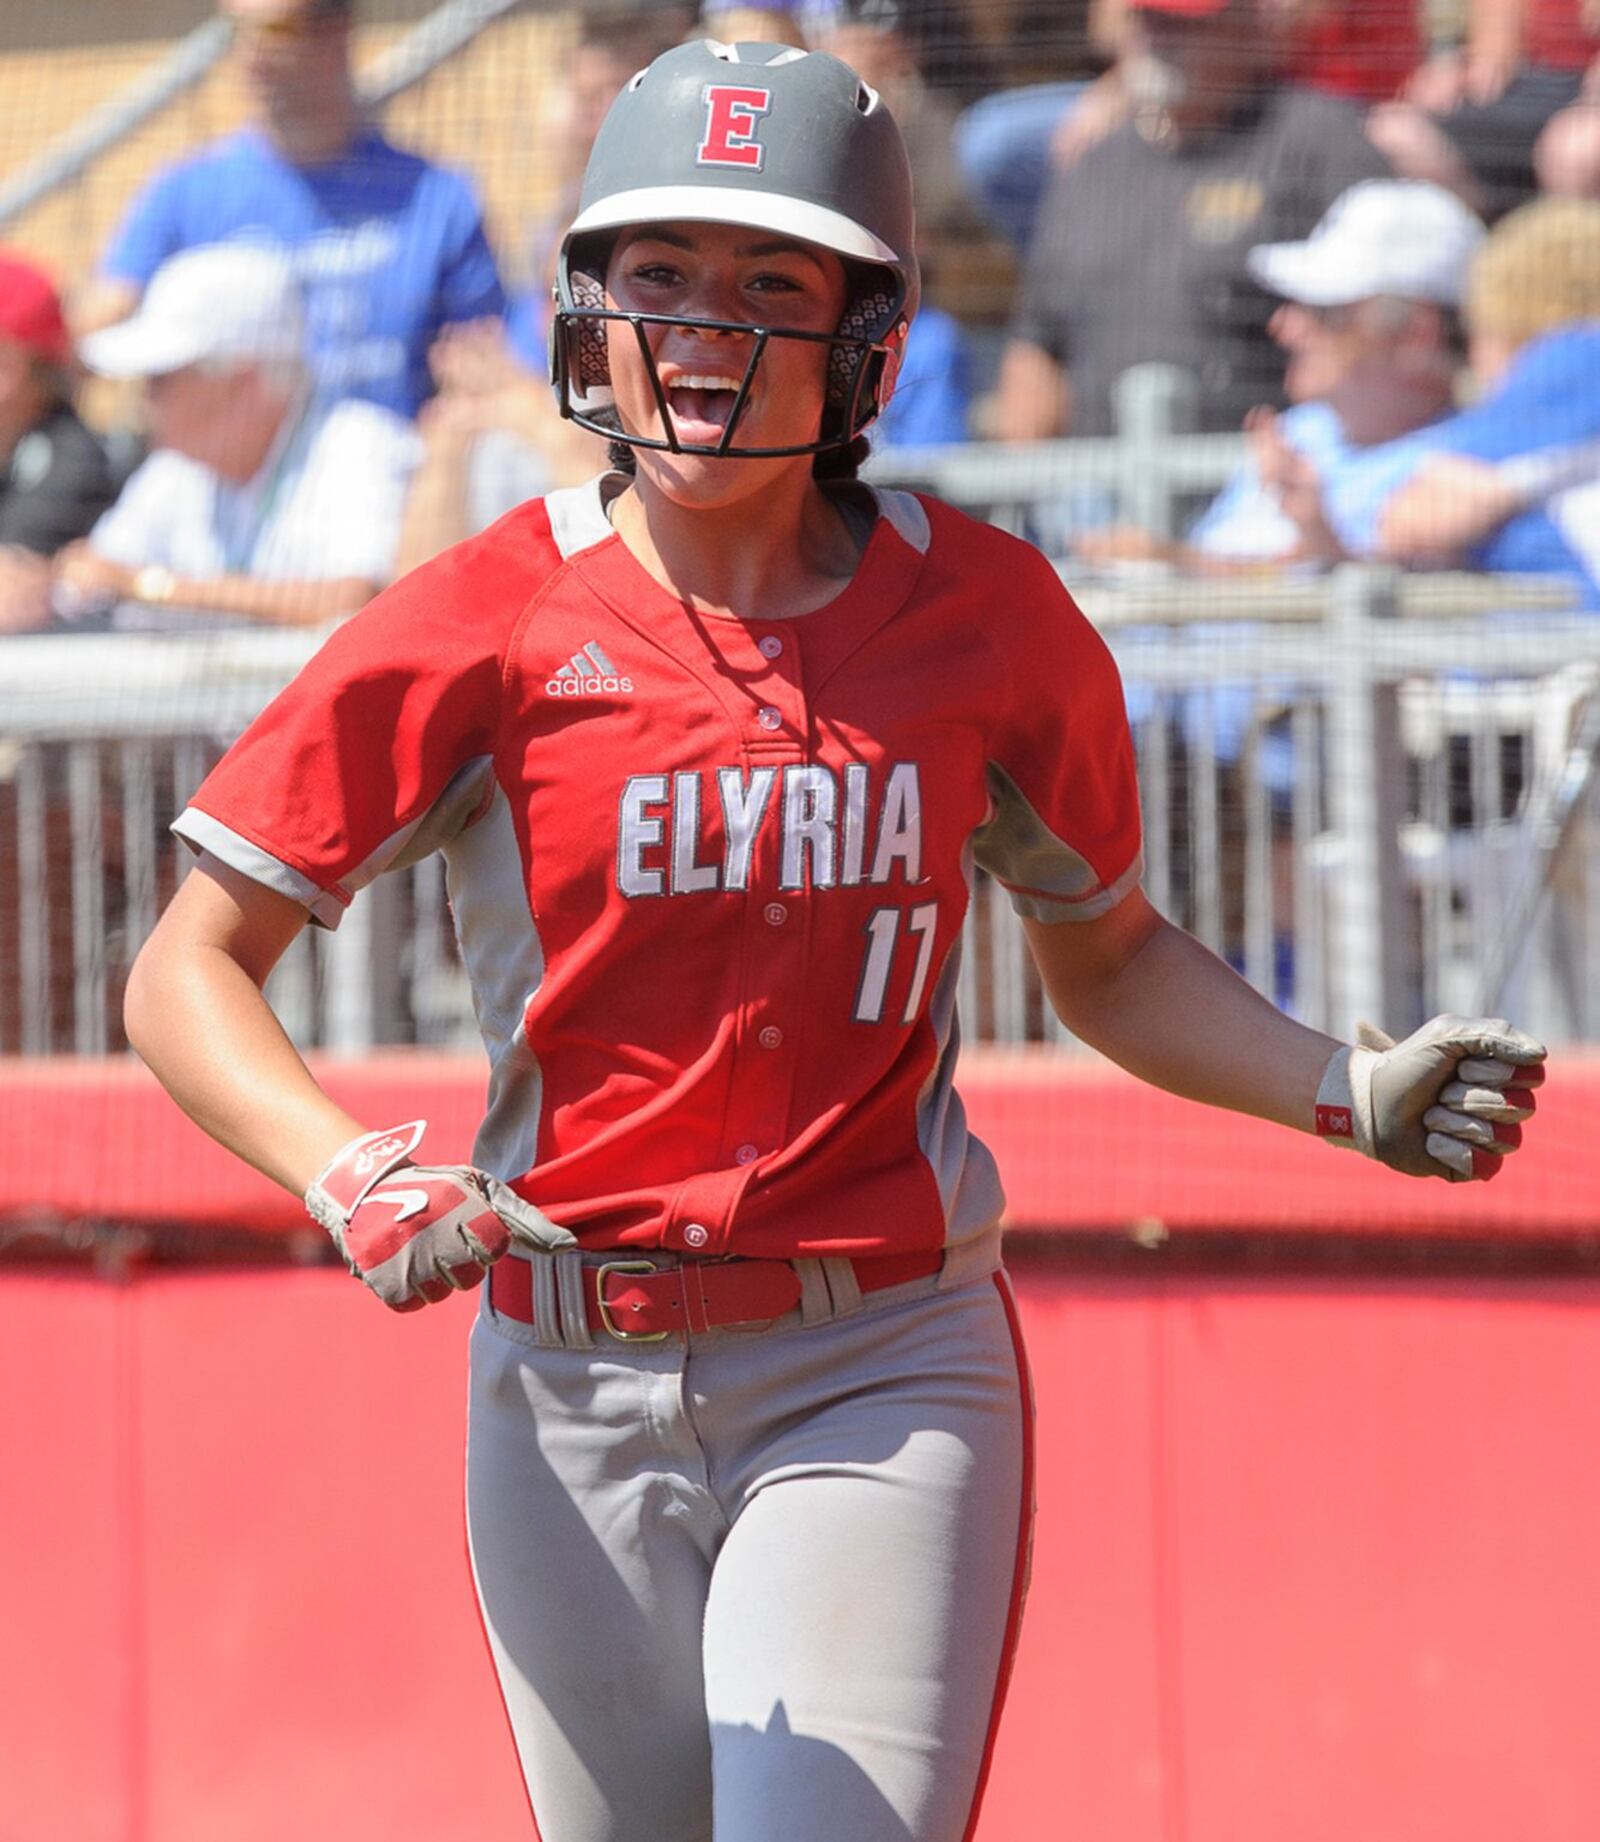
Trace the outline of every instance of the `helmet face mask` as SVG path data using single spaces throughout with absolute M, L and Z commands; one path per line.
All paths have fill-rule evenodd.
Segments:
M 909 165 L 898 130 L 878 97 L 836 58 L 774 45 L 723 45 L 707 40 L 676 47 L 631 79 L 603 124 L 586 172 L 580 210 L 560 249 L 551 332 L 551 371 L 560 413 L 585 429 L 637 448 L 735 459 L 813 454 L 851 444 L 890 399 L 918 295 Z M 603 275 L 618 232 L 654 223 L 696 223 L 764 229 L 837 254 L 844 263 L 850 295 L 837 328 L 826 331 L 624 309 L 608 299 Z M 751 341 L 739 390 L 717 442 L 681 440 L 650 343 L 657 326 L 744 335 Z M 745 445 L 737 437 L 762 366 L 780 339 L 827 347 L 826 381 L 820 426 L 814 440 L 778 446 Z M 611 323 L 631 325 L 661 422 L 661 437 L 635 434 L 622 427 L 610 378 Z
M 587 430 L 633 447 L 724 458 L 771 458 L 813 454 L 851 443 L 889 399 L 908 327 L 903 318 L 880 337 L 864 329 L 884 314 L 882 288 L 871 286 L 865 303 L 855 293 L 836 331 L 822 332 L 687 315 L 624 310 L 607 304 L 603 285 L 590 270 L 572 272 L 579 300 L 568 304 L 559 291 L 552 329 L 552 378 L 561 415 Z M 648 328 L 681 328 L 748 337 L 750 344 L 739 388 L 720 439 L 715 443 L 681 441 L 651 345 Z M 820 432 L 813 441 L 777 446 L 745 446 L 734 441 L 763 360 L 773 341 L 793 341 L 827 348 L 827 375 Z M 631 326 L 664 433 L 660 438 L 633 433 L 623 427 L 610 385 L 608 326 L 615 323 Z

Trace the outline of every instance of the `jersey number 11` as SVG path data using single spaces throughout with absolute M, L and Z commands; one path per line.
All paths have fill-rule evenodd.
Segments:
M 906 1025 L 915 1021 L 923 995 L 930 966 L 938 911 L 936 903 L 926 903 L 906 911 L 894 906 L 876 909 L 866 923 L 867 945 L 853 1014 L 855 1022 L 881 1023 L 890 975 L 904 918 L 906 935 L 917 937 L 916 960 L 901 1020 Z

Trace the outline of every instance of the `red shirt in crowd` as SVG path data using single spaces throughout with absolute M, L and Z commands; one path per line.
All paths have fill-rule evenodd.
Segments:
M 1367 103 L 1391 99 L 1420 63 L 1424 52 L 1420 0 L 1356 0 L 1355 4 L 1331 4 L 1305 9 L 1294 18 L 1284 75 L 1293 82 Z

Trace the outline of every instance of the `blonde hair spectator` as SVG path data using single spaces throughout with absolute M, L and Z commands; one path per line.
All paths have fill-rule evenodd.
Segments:
M 1474 264 L 1466 301 L 1466 317 L 1474 339 L 1490 339 L 1513 349 L 1547 331 L 1586 320 L 1600 320 L 1600 201 L 1551 197 L 1534 202 L 1507 215 L 1491 232 Z

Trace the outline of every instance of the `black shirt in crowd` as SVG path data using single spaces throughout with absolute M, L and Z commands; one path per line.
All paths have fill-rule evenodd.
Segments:
M 1280 88 L 1263 93 L 1223 127 L 1183 143 L 1146 138 L 1134 123 L 1125 124 L 1055 175 L 1042 206 L 1012 334 L 1043 348 L 1067 368 L 1073 389 L 1072 434 L 1112 433 L 1111 387 L 1123 370 L 1144 361 L 1166 361 L 1186 367 L 1198 378 L 1201 430 L 1234 430 L 1254 404 L 1281 402 L 1282 357 L 1265 330 L 1275 302 L 1249 279 L 1244 263 L 1251 245 L 1304 238 L 1337 196 L 1360 180 L 1389 176 L 1385 162 L 1364 136 L 1359 113 L 1344 101 L 1307 90 Z
M 86 535 L 116 496 L 112 472 L 102 447 L 69 406 L 60 405 L 18 440 L 8 460 L 0 468 L 0 544 L 16 546 L 49 557 L 67 544 Z

